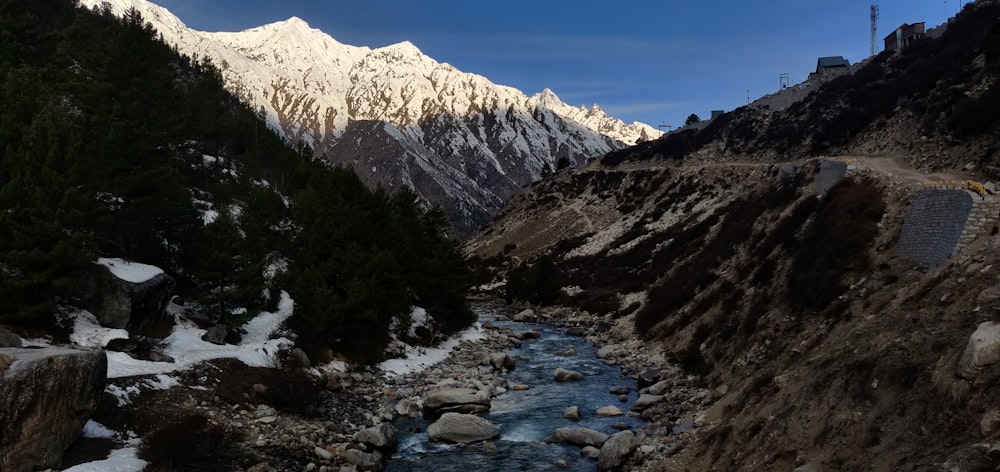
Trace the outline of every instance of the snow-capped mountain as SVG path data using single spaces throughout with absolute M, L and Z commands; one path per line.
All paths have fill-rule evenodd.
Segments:
M 662 134 L 656 129 L 640 123 L 627 124 L 606 114 L 598 106 L 576 108 L 562 102 L 548 89 L 530 98 L 514 88 L 494 84 L 484 77 L 462 71 L 428 57 L 409 41 L 374 49 L 343 44 L 296 17 L 239 32 L 201 32 L 189 28 L 168 10 L 145 0 L 81 0 L 82 5 L 93 8 L 106 5 L 119 16 L 134 7 L 168 42 L 190 56 L 210 60 L 219 68 L 229 88 L 254 107 L 263 110 L 271 126 L 293 142 L 304 142 L 333 162 L 351 166 L 367 181 L 391 188 L 410 186 L 429 203 L 441 204 L 460 232 L 468 234 L 495 214 L 523 185 L 533 182 L 560 163 L 578 165 L 593 156 Z

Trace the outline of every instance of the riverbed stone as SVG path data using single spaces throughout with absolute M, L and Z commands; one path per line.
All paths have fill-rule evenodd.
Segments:
M 579 381 L 584 379 L 584 375 L 577 371 L 568 370 L 563 368 L 557 368 L 554 372 L 554 379 L 559 382 L 570 381 Z
M 592 446 L 586 446 L 581 449 L 581 456 L 590 459 L 595 460 L 599 457 L 600 449 L 596 447 Z
M 428 435 L 432 440 L 453 443 L 466 443 L 489 440 L 499 437 L 500 431 L 490 421 L 475 415 L 456 413 L 445 413 L 427 428 Z
M 411 398 L 404 398 L 399 400 L 395 406 L 395 412 L 400 416 L 414 418 L 421 415 L 421 406 L 419 402 Z
M 627 394 L 631 391 L 631 388 L 627 386 L 615 386 L 615 387 L 610 388 L 609 393 L 616 395 Z
M 349 449 L 340 453 L 340 457 L 344 459 L 347 463 L 355 466 L 359 471 L 377 471 L 382 469 L 381 461 L 374 455 L 355 449 Z
M 582 336 L 586 334 L 586 329 L 583 327 L 571 327 L 566 330 L 566 334 L 572 336 Z
M 642 389 L 641 393 L 645 393 L 655 395 L 663 395 L 668 389 L 672 387 L 672 380 L 662 380 L 652 385 Z
M 631 408 L 631 410 L 636 411 L 642 411 L 647 409 L 660 402 L 665 398 L 663 395 L 659 395 L 643 394 L 637 399 Z
M 528 330 L 524 331 L 516 332 L 515 337 L 522 340 L 533 339 L 538 339 L 540 336 L 540 332 L 533 330 Z
M 578 406 L 570 406 L 564 410 L 563 415 L 564 418 L 575 420 L 579 420 L 581 417 Z
M 620 416 L 623 414 L 622 410 L 615 406 L 605 406 L 597 409 L 596 416 L 601 417 L 609 417 Z
M 491 404 L 490 396 L 488 392 L 481 390 L 466 388 L 440 388 L 431 392 L 423 402 L 423 408 L 424 416 L 431 419 L 448 412 L 466 413 L 471 414 L 488 412 Z
M 517 322 L 529 322 L 534 321 L 538 318 L 534 310 L 529 308 L 522 311 L 514 315 L 513 320 Z
M 610 344 L 602 347 L 598 350 L 597 355 L 599 358 L 606 359 L 613 356 L 614 354 L 620 346 L 616 344 Z
M 607 434 L 592 429 L 579 427 L 566 427 L 562 428 L 558 428 L 551 434 L 542 441 L 548 443 L 566 443 L 581 446 L 590 446 L 599 447 L 611 437 Z
M 628 457 L 638 446 L 638 441 L 632 431 L 622 431 L 610 437 L 601 447 L 598 457 L 598 470 L 618 470 L 623 466 Z
M 654 384 L 660 380 L 661 373 L 660 369 L 653 367 L 644 367 L 638 376 L 638 385 L 640 389 Z
M 501 352 L 492 354 L 490 358 L 490 364 L 494 370 L 499 371 L 505 370 L 510 371 L 515 369 L 516 365 L 516 360 L 509 355 Z
M 391 453 L 396 451 L 398 447 L 398 439 L 395 431 L 390 423 L 382 423 L 378 425 L 356 432 L 353 438 L 355 442 L 361 443 L 371 448 L 385 452 Z

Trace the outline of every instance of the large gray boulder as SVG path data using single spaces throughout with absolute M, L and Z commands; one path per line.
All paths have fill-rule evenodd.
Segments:
M 984 368 L 1000 362 L 1000 323 L 994 322 L 984 322 L 979 325 L 976 330 L 970 337 L 965 350 L 957 366 L 957 375 L 963 378 L 971 380 L 979 376 Z
M 95 265 L 93 269 L 97 280 L 97 291 L 85 306 L 94 315 L 103 327 L 126 329 L 131 333 L 141 333 L 146 328 L 163 319 L 165 310 L 175 287 L 175 281 L 168 275 L 161 273 L 141 282 L 136 283 L 120 278 L 112 273 L 110 269 L 102 265 Z
M 64 348 L 29 349 L 23 348 L 3 348 L 0 352 L 12 357 L 14 361 L 7 370 L 0 372 L 0 470 L 7 472 L 21 472 L 58 466 L 65 450 L 79 437 L 84 425 L 96 409 L 106 381 L 107 359 L 103 351 L 86 351 Z
M 600 449 L 598 457 L 598 470 L 620 470 L 625 464 L 626 459 L 635 451 L 638 446 L 638 441 L 632 431 L 622 431 L 612 436 L 606 441 Z
M 465 388 L 439 388 L 429 393 L 423 402 L 423 408 L 424 416 L 429 419 L 436 418 L 445 413 L 452 412 L 471 414 L 484 413 L 490 411 L 491 399 L 487 391 Z
M 500 436 L 499 429 L 486 419 L 474 415 L 455 413 L 445 413 L 427 428 L 427 433 L 432 440 L 453 443 L 466 443 L 489 440 Z
M 562 428 L 558 428 L 550 435 L 543 440 L 543 442 L 550 443 L 566 443 L 581 446 L 589 446 L 600 447 L 609 439 L 609 435 L 595 430 L 579 427 L 566 427 Z
M 22 346 L 22 340 L 19 336 L 8 331 L 0 327 L 0 348 L 13 347 L 18 348 Z
M 398 439 L 394 429 L 390 423 L 381 423 L 380 425 L 367 428 L 358 432 L 354 435 L 353 440 L 383 452 L 390 453 L 395 452 L 398 447 Z

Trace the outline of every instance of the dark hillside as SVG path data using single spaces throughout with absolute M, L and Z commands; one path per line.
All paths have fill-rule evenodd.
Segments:
M 311 159 L 309 149 L 294 149 L 266 127 L 259 114 L 225 91 L 216 67 L 184 57 L 158 40 L 153 30 L 134 12 L 124 18 L 76 8 L 71 0 L 0 1 L 0 7 L 0 195 L 0 323 L 24 326 L 53 324 L 57 314 L 78 307 L 88 295 L 84 283 L 96 257 L 119 257 L 158 266 L 179 281 L 181 295 L 197 302 L 206 318 L 233 327 L 268 306 L 283 288 L 297 300 L 299 326 L 309 326 L 304 340 L 336 348 L 369 361 L 381 356 L 381 343 L 350 344 L 358 331 L 382 339 L 392 318 L 409 312 L 410 305 L 424 306 L 447 332 L 471 322 L 463 301 L 466 282 L 458 277 L 466 269 L 455 244 L 446 237 L 440 212 L 422 209 L 410 193 L 391 194 L 367 189 L 353 172 L 332 168 Z M 265 278 L 265 267 L 287 263 L 287 272 L 275 279 Z M 380 293 L 362 293 L 354 287 L 377 284 Z

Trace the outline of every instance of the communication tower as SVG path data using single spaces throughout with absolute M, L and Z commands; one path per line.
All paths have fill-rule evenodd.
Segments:
M 779 76 L 780 85 L 780 89 L 785 89 L 789 87 L 790 85 L 790 74 L 788 73 L 781 73 Z
M 871 35 L 870 52 L 870 56 L 874 56 L 876 52 L 877 36 L 877 22 L 879 18 L 879 6 L 876 4 L 871 4 Z

